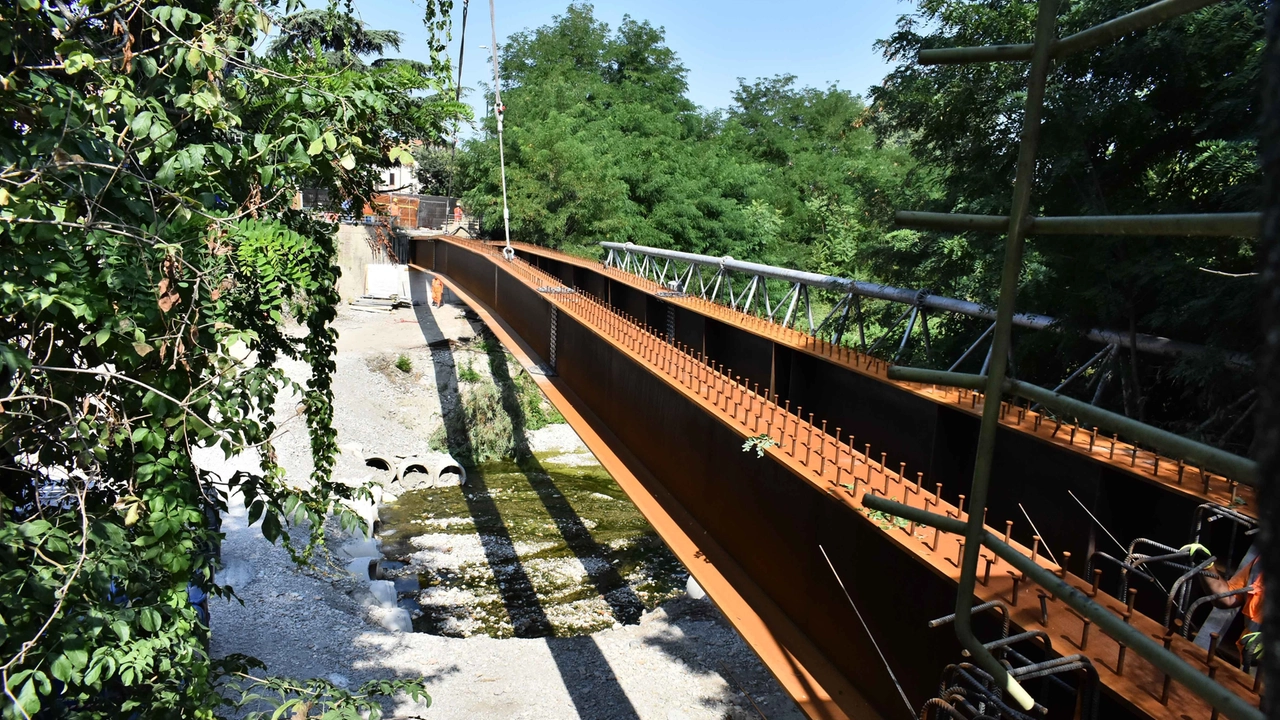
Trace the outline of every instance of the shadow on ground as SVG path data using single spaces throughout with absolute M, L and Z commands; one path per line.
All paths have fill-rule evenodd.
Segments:
M 581 718 L 638 719 L 637 713 L 612 671 L 591 675 L 604 681 L 595 682 L 579 671 L 583 666 L 608 668 L 608 661 L 590 636 L 559 639 L 539 601 L 527 571 L 519 561 L 511 535 L 480 473 L 468 476 L 468 492 L 463 493 L 478 533 L 491 539 L 482 543 L 517 637 L 545 639 L 578 714 Z M 424 276 L 411 284 L 416 314 L 422 335 L 432 349 L 433 369 L 440 398 L 448 450 L 456 458 L 476 457 L 467 429 L 453 353 L 434 318 Z M 539 491 L 569 547 L 581 558 L 593 550 L 598 558 L 604 556 L 582 522 L 568 505 L 548 502 L 551 493 Z M 618 617 L 637 621 L 643 605 L 617 573 L 604 571 L 592 579 Z M 523 414 L 505 364 L 505 354 L 500 347 L 490 354 L 491 369 L 498 366 L 506 377 L 500 383 L 505 408 L 521 423 L 516 435 L 521 454 L 533 459 L 523 438 Z M 494 360 L 494 354 L 503 357 L 501 362 Z M 597 567 L 608 563 L 588 563 Z

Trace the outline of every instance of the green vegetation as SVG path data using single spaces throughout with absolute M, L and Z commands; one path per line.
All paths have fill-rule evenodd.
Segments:
M 219 683 L 271 689 L 278 681 L 241 674 L 256 664 L 249 657 L 210 661 L 205 624 L 188 598 L 188 587 L 226 598 L 234 589 L 213 583 L 218 534 L 210 525 L 231 490 L 243 493 L 251 521 L 301 559 L 323 540 L 324 518 L 345 498 L 368 493 L 330 481 L 336 447 L 332 422 L 335 280 L 333 225 L 289 206 L 300 188 L 326 189 L 335 209 L 370 198 L 379 173 L 406 140 L 435 140 L 461 109 L 439 95 L 448 72 L 424 74 L 402 65 L 367 66 L 331 36 L 264 58 L 252 51 L 281 20 L 279 3 L 226 0 L 44 3 L 21 0 L 0 13 L 0 103 L 5 119 L 0 125 L 0 325 L 0 461 L 0 679 L 2 716 L 115 717 L 212 717 L 230 702 Z M 316 469 L 310 483 L 287 481 L 272 448 L 273 406 L 282 389 L 300 393 Z M 220 480 L 192 464 L 193 448 L 261 452 L 260 468 Z M 316 686 L 299 694 L 348 718 L 368 703 Z M 277 364 L 286 358 L 311 365 L 306 385 L 291 382 Z M 373 686 L 376 693 L 422 689 L 418 680 Z M 284 527 L 305 520 L 310 542 L 296 544 Z M 426 21 L 438 36 L 440 3 L 427 1 Z M 307 332 L 287 331 L 288 318 Z
M 400 354 L 394 362 L 394 366 L 403 373 L 410 373 L 413 369 L 413 364 L 411 358 L 404 354 Z
M 1264 31 L 1262 0 L 1237 0 L 1212 6 L 1059 63 L 1047 87 L 1041 149 L 1044 167 L 1037 175 L 1034 215 L 1053 215 L 1247 211 L 1259 208 L 1261 183 L 1256 144 Z M 902 138 L 913 155 L 940 172 L 940 197 L 920 209 L 999 214 L 1008 212 L 1020 122 L 1025 65 L 1006 63 L 976 66 L 918 66 L 909 62 L 919 48 L 1018 41 L 1031 37 L 1035 6 L 928 0 L 880 47 L 899 66 L 870 95 L 880 109 L 873 121 L 882 139 Z M 1027 245 L 1020 306 L 1057 315 L 1068 328 L 1104 327 L 1153 333 L 1231 350 L 1251 351 L 1259 341 L 1255 312 L 1258 290 L 1255 239 L 1077 237 L 1034 237 Z M 1250 373 L 1225 368 L 1216 358 L 1172 362 L 1125 351 L 1109 366 L 1114 390 L 1105 403 L 1128 415 L 1166 423 L 1179 431 L 1219 441 L 1243 408 L 1223 412 L 1255 383 Z M 881 278 L 991 302 L 998 283 L 999 235 L 929 233 L 925 242 L 875 266 Z M 1065 376 L 1060 358 L 1081 361 L 1098 348 L 1045 333 L 1021 337 L 1015 364 L 1020 376 L 1058 379 Z M 1058 30 L 1063 36 L 1131 11 L 1140 5 L 1128 0 L 1090 0 L 1063 5 Z M 1247 430 L 1235 438 L 1237 451 L 1247 451 Z
M 410 539 L 423 534 L 469 535 L 493 533 L 498 524 L 509 535 L 535 592 L 531 596 L 518 595 L 515 582 L 499 588 L 487 561 L 468 561 L 455 571 L 442 567 L 418 575 L 423 587 L 460 588 L 475 597 L 464 605 L 424 606 L 425 616 L 415 622 L 415 628 L 426 633 L 457 634 L 445 625 L 450 616 L 478 622 L 473 632 L 498 637 L 512 637 L 514 630 L 508 603 L 517 607 L 540 606 L 551 621 L 558 637 L 581 635 L 610 627 L 615 620 L 611 613 L 600 614 L 600 591 L 587 579 L 563 571 L 564 564 L 576 565 L 576 553 L 566 542 L 559 521 L 581 522 L 601 551 L 601 556 L 633 589 L 646 610 L 683 593 L 687 572 L 603 467 L 559 466 L 549 462 L 554 453 L 540 454 L 532 460 L 537 469 L 509 461 L 488 462 L 469 470 L 467 486 L 424 489 L 407 493 L 382 510 L 384 551 L 391 557 L 403 557 L 420 550 Z M 480 494 L 495 508 L 497 517 L 476 516 L 467 496 Z M 575 517 L 553 517 L 547 507 L 570 507 Z
M 505 412 L 500 391 L 494 383 L 482 382 L 470 385 L 459 393 L 461 408 L 446 412 L 443 424 L 432 434 L 429 441 L 431 449 L 438 452 L 449 452 L 460 462 L 470 467 L 486 462 L 512 457 L 516 449 L 511 417 Z
M 429 438 L 431 448 L 437 452 L 452 452 L 456 459 L 471 466 L 493 461 L 516 459 L 524 445 L 523 438 L 515 437 L 519 428 L 526 432 L 536 430 L 551 424 L 564 423 L 564 418 L 546 399 L 528 373 L 518 367 L 514 376 L 508 379 L 504 376 L 496 381 L 483 377 L 468 358 L 458 369 L 458 379 L 468 385 L 460 390 L 461 410 L 446 412 L 444 422 Z M 513 421 L 511 409 L 504 405 L 504 393 L 498 382 L 512 386 L 521 416 Z M 495 342 L 496 352 L 505 357 L 505 353 Z
M 742 445 L 742 452 L 748 452 L 754 450 L 758 458 L 762 458 L 766 450 L 770 447 L 777 446 L 779 443 L 767 434 L 762 434 L 748 438 Z
M 515 386 L 520 405 L 524 415 L 524 426 L 527 431 L 534 431 L 553 424 L 560 424 L 566 421 L 561 414 L 545 397 L 530 374 L 519 368 L 512 380 Z
M 603 239 L 760 261 L 910 287 L 986 303 L 994 301 L 1002 249 L 999 235 L 914 231 L 893 226 L 892 212 L 903 209 L 995 214 L 1008 213 L 1025 83 L 1026 63 L 918 67 L 913 61 L 918 48 L 1024 42 L 1031 38 L 1035 4 L 920 0 L 880 48 L 896 67 L 866 102 L 844 89 L 798 87 L 790 75 L 741 82 L 729 109 L 712 111 L 695 107 L 686 96 L 685 71 L 658 28 L 628 17 L 614 30 L 595 19 L 589 5 L 575 3 L 548 25 L 513 35 L 501 54 L 512 234 L 523 239 L 598 258 Z M 1049 83 L 1034 215 L 1242 211 L 1257 209 L 1261 184 L 1255 141 L 1264 2 L 1236 0 L 1217 4 L 1060 63 Z M 1065 330 L 1110 327 L 1247 352 L 1260 342 L 1253 315 L 1258 289 L 1254 239 L 1035 237 L 1028 244 L 1019 308 L 1061 317 Z M 1076 382 L 1105 385 L 1101 405 L 1244 453 L 1252 424 L 1235 422 L 1243 408 L 1232 404 L 1252 386 L 1250 373 L 1225 367 L 1218 357 L 1168 359 L 1120 351 Z M 1016 332 L 1013 370 L 1021 378 L 1053 387 L 1100 348 L 1075 334 Z M 483 134 L 459 151 L 458 175 L 467 206 L 491 232 L 502 225 L 495 120 L 489 116 Z M 901 362 L 945 368 L 986 328 L 982 321 L 939 315 L 927 319 L 931 343 L 912 342 Z M 1063 5 L 1059 32 L 1067 34 L 1138 8 L 1138 0 L 1082 0 Z M 866 301 L 872 338 L 888 327 L 903 308 Z M 983 358 L 976 354 L 962 370 L 977 371 Z M 833 299 L 814 294 L 819 307 Z
M 480 374 L 474 367 L 471 361 L 467 359 L 458 369 L 458 381 L 472 383 L 478 382 L 483 378 Z

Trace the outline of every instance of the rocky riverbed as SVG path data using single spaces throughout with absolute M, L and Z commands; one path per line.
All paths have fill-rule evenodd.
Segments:
M 554 424 L 522 434 L 524 456 L 470 466 L 465 485 L 407 490 L 365 463 L 366 457 L 427 454 L 446 415 L 457 411 L 466 383 L 487 381 L 495 348 L 481 346 L 479 323 L 456 303 L 439 309 L 417 308 L 384 313 L 340 312 L 335 421 L 343 450 L 334 478 L 354 482 L 382 479 L 388 486 L 373 539 L 334 534 L 310 566 L 295 566 L 284 550 L 265 541 L 234 497 L 224 523 L 222 582 L 231 583 L 244 603 L 212 601 L 214 655 L 245 653 L 265 661 L 271 674 L 323 678 L 349 687 L 379 676 L 426 677 L 434 700 L 430 708 L 402 699 L 389 708 L 392 717 L 459 718 L 796 718 L 803 717 L 712 604 L 685 595 L 687 573 L 568 427 Z M 305 430 L 300 422 L 287 422 L 275 450 L 292 478 L 305 478 L 311 467 Z M 201 463 L 222 475 L 257 464 L 253 458 L 224 459 L 210 452 Z M 352 558 L 376 556 L 372 577 L 352 575 Z M 283 399 L 281 421 L 292 414 L 293 402 Z M 287 369 L 301 380 L 302 367 Z

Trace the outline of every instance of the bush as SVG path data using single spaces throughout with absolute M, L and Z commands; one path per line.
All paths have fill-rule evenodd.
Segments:
M 489 383 L 478 383 L 461 393 L 461 410 L 446 414 L 445 421 L 431 436 L 430 443 L 432 449 L 439 452 L 448 452 L 458 461 L 472 466 L 487 462 L 511 457 L 515 454 L 514 431 L 510 417 L 503 407 L 501 394 L 495 384 Z
M 478 371 L 474 367 L 469 359 L 465 364 L 460 367 L 458 371 L 458 379 L 463 382 L 475 383 L 481 381 L 482 377 Z
M 394 364 L 396 368 L 405 373 L 410 373 L 413 368 L 412 360 L 405 354 L 399 355 Z
M 520 370 L 515 375 L 513 380 L 524 416 L 525 431 L 534 431 L 551 424 L 565 423 L 563 415 L 548 402 L 531 376 L 526 372 Z

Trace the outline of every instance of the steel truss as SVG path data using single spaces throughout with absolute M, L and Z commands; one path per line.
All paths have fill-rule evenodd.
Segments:
M 691 295 L 829 340 L 834 344 L 850 344 L 863 352 L 874 352 L 896 337 L 905 320 L 906 330 L 892 359 L 900 359 L 918 328 L 927 353 L 931 352 L 928 321 L 930 314 L 956 314 L 994 322 L 951 367 L 955 368 L 988 339 L 995 327 L 996 311 L 979 303 L 934 294 L 926 290 L 909 289 L 738 260 L 624 243 L 604 242 L 606 265 L 661 284 L 670 292 Z M 1148 334 L 1137 334 L 1132 342 L 1129 333 L 1110 329 L 1090 329 L 1082 336 L 1108 347 L 1127 348 L 1163 356 L 1219 354 L 1228 366 L 1251 369 L 1253 361 L 1244 353 L 1225 353 L 1199 345 Z M 863 297 L 907 306 L 879 338 L 868 344 L 866 320 L 861 301 Z M 1016 313 L 1011 321 L 1014 326 L 1034 330 L 1061 330 L 1060 322 L 1052 316 L 1032 313 Z M 812 290 L 835 297 L 816 321 Z M 953 217 L 943 214 L 899 213 L 899 222 L 904 222 L 904 216 L 931 216 L 929 223 L 908 223 L 939 228 L 947 223 L 932 216 Z M 1097 362 L 1111 357 L 1096 357 L 1077 370 L 1066 382 Z M 1143 217 L 1158 226 L 1164 230 L 1164 222 Z M 1242 226 L 1256 235 L 1256 224 Z M 1234 231 L 1240 223 L 1223 226 Z M 976 229 L 971 227 L 954 227 L 950 229 Z M 1194 223 L 1183 228 L 1196 228 Z

